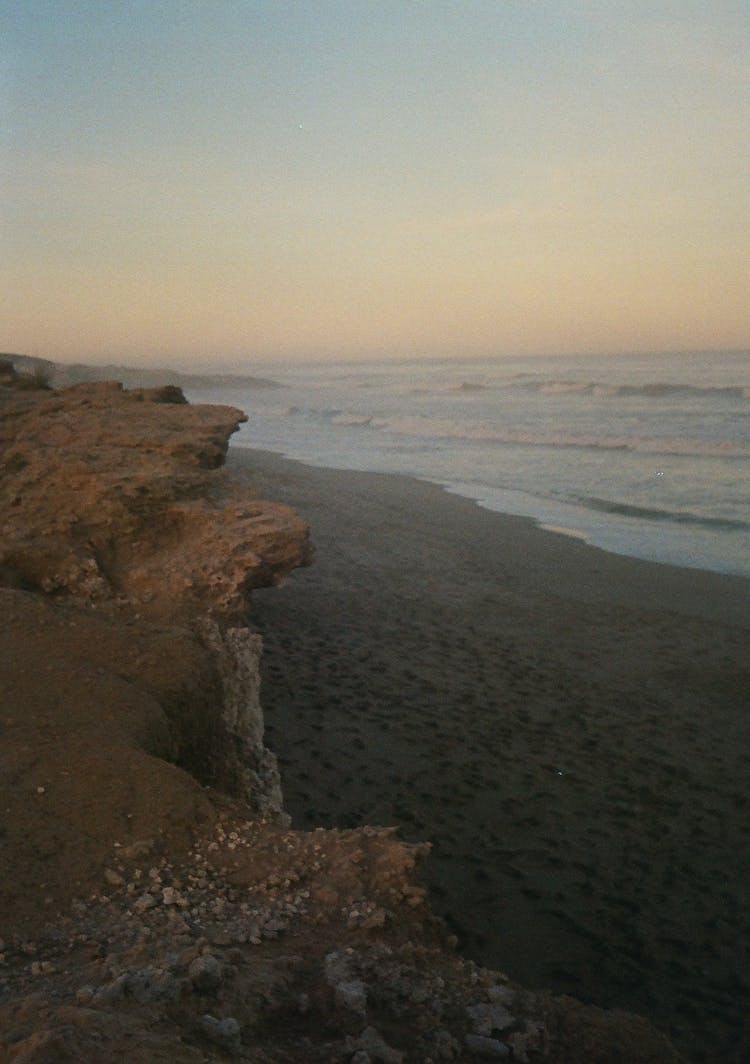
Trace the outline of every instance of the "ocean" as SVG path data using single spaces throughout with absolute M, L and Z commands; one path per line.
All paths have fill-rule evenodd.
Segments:
M 544 526 L 613 552 L 678 565 L 750 576 L 750 352 L 705 353 L 592 357 L 545 357 L 255 365 L 247 371 L 272 379 L 273 385 L 245 387 L 237 383 L 187 390 L 190 401 L 228 403 L 244 409 L 249 419 L 233 439 L 233 445 L 270 450 L 318 466 L 407 474 L 437 483 L 491 510 L 529 516 Z

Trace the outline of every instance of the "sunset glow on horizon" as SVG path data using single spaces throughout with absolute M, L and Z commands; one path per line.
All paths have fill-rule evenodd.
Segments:
M 470 356 L 738 348 L 750 346 L 750 24 L 745 3 L 444 2 L 328 0 L 319 3 L 134 0 L 116 4 L 67 0 L 8 0 L 0 17 L 0 89 L 5 117 L 0 134 L 0 216 L 3 232 L 0 349 L 50 358 L 232 367 L 275 359 Z

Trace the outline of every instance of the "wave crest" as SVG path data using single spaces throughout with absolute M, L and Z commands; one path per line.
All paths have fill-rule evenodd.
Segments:
M 480 441 L 489 443 L 546 447 L 584 448 L 604 450 L 621 450 L 662 455 L 750 457 L 750 444 L 740 440 L 698 439 L 686 437 L 671 437 L 624 435 L 613 436 L 555 431 L 533 431 L 517 428 L 497 428 L 473 422 L 432 418 L 421 415 L 398 415 L 389 417 L 341 412 L 331 419 L 334 424 L 365 428 L 409 437 L 464 440 L 468 442 Z
M 684 396 L 712 396 L 731 399 L 750 399 L 750 387 L 740 385 L 722 386 L 698 386 L 672 382 L 651 382 L 640 384 L 609 384 L 594 380 L 551 379 L 539 380 L 530 380 L 519 374 L 513 381 L 513 386 L 545 394 L 590 394 L 602 397 L 637 397 L 658 398 Z

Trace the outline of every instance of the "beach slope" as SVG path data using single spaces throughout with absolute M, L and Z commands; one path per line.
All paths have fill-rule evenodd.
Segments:
M 315 529 L 316 565 L 295 574 L 279 593 L 257 595 L 253 617 L 266 645 L 262 693 L 270 742 L 281 759 L 287 807 L 296 824 L 397 823 L 408 837 L 433 843 L 425 871 L 433 907 L 446 918 L 470 956 L 490 966 L 501 964 L 528 985 L 566 991 L 605 1006 L 625 1006 L 649 1016 L 698 1059 L 742 1060 L 747 1052 L 748 956 L 750 898 L 748 729 L 750 581 L 650 563 L 603 552 L 575 539 L 541 530 L 528 519 L 493 513 L 429 484 L 402 477 L 312 468 L 269 454 L 233 448 L 228 467 L 296 508 Z

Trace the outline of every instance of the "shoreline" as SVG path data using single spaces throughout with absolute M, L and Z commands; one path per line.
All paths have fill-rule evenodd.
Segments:
M 743 979 L 749 875 L 745 824 L 750 773 L 742 757 L 748 672 L 749 582 L 746 578 L 649 562 L 611 553 L 540 527 L 530 518 L 498 514 L 433 484 L 399 475 L 331 470 L 236 446 L 229 449 L 228 468 L 263 494 L 291 504 L 311 525 L 317 560 L 270 594 L 255 592 L 250 621 L 265 638 L 262 699 L 269 745 L 279 756 L 286 807 L 298 827 L 396 823 L 408 839 L 429 839 L 434 847 L 425 872 L 433 907 L 454 927 L 467 954 L 530 985 L 645 1014 L 696 1059 L 734 1059 L 750 991 Z
M 328 484 L 337 479 L 368 482 L 378 488 L 390 482 L 442 499 L 462 509 L 470 521 L 478 512 L 495 523 L 516 547 L 527 533 L 549 537 L 546 547 L 551 549 L 553 541 L 565 541 L 566 546 L 552 553 L 552 563 L 572 561 L 576 569 L 570 571 L 560 570 L 569 593 L 596 592 L 596 582 L 580 578 L 579 567 L 599 575 L 603 564 L 617 583 L 606 590 L 606 596 L 619 594 L 627 598 L 641 592 L 648 604 L 657 608 L 676 608 L 706 619 L 713 619 L 750 629 L 750 577 L 742 574 L 676 564 L 613 551 L 590 542 L 580 530 L 529 515 L 491 509 L 478 500 L 451 490 L 441 483 L 410 474 L 339 468 L 310 463 L 272 450 L 245 446 L 231 441 L 227 458 L 228 467 L 241 474 L 244 468 L 260 471 L 255 486 L 257 495 L 271 494 L 279 475 L 278 499 L 292 505 L 289 499 L 298 497 L 299 480 L 294 476 L 292 493 L 287 497 L 284 491 L 284 481 L 290 482 L 284 471 L 320 477 Z M 585 552 L 564 558 L 566 547 L 574 544 L 576 550 Z M 666 590 L 669 600 L 666 604 L 662 597 Z M 301 496 L 306 502 L 307 492 Z

